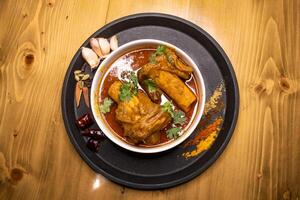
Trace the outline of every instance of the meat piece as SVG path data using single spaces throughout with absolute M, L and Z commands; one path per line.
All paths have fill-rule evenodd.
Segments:
M 181 109 L 186 112 L 190 110 L 191 106 L 197 99 L 193 92 L 188 88 L 180 78 L 186 79 L 190 78 L 190 76 L 193 71 L 192 67 L 187 65 L 176 55 L 175 51 L 169 48 L 166 48 L 165 53 L 156 57 L 156 63 L 148 63 L 143 66 L 138 72 L 138 79 L 140 83 L 149 78 L 154 80 L 155 84 L 162 90 L 172 99 L 176 102 Z
M 157 132 L 162 129 L 169 123 L 171 119 L 168 113 L 161 110 L 161 109 L 157 107 L 153 109 L 152 108 L 152 112 L 150 112 L 143 116 L 135 123 L 123 123 L 124 131 L 126 136 L 138 142 L 143 141 L 154 133 Z
M 170 72 L 171 73 L 175 74 L 181 78 L 184 79 L 189 79 L 190 77 L 191 72 L 183 71 L 176 67 L 175 64 L 177 60 L 176 58 L 174 61 L 174 65 L 170 64 L 166 55 L 161 55 L 156 57 L 157 64 L 156 64 L 159 69 Z
M 175 65 L 170 64 L 168 61 L 166 56 L 165 55 L 161 55 L 156 57 L 156 63 L 148 63 L 141 68 L 138 72 L 139 83 L 140 82 L 147 78 L 147 72 L 153 69 L 161 70 L 170 72 L 171 73 L 175 74 L 179 77 L 186 80 L 190 78 L 191 72 L 183 71 L 182 71 L 178 68 L 175 67 Z
M 167 58 L 169 62 L 170 63 L 176 67 L 179 71 L 189 73 L 189 74 L 193 72 L 193 71 L 192 67 L 187 65 L 176 55 L 175 51 L 169 48 L 166 48 L 165 53 L 166 51 Z
M 121 81 L 115 81 L 109 88 L 108 93 L 111 98 L 117 103 L 121 102 L 120 101 L 119 97 L 120 91 L 120 89 L 122 85 Z
M 154 103 L 160 104 L 161 102 L 162 91 L 157 87 L 156 86 L 156 85 L 153 80 L 149 79 L 148 80 L 144 80 L 141 84 L 142 87 L 149 97 Z M 151 90 L 149 84 L 151 85 L 152 83 L 152 87 L 153 87 L 155 88 Z
M 159 132 L 155 132 L 157 133 L 154 133 L 147 138 L 146 138 L 145 142 L 148 144 L 154 145 L 158 143 L 159 143 L 161 135 L 161 133 Z
M 146 94 L 140 91 L 138 92 L 137 96 L 133 96 L 129 101 L 120 101 L 119 98 L 120 88 L 122 84 L 120 81 L 115 81 L 110 87 L 108 93 L 110 97 L 118 103 L 118 106 L 116 110 L 116 118 L 122 125 L 124 129 L 124 136 L 128 137 L 132 142 L 137 143 L 144 142 L 146 138 L 157 132 L 165 127 L 171 120 L 170 115 L 166 112 L 162 111 L 161 106 L 152 102 Z
M 163 90 L 169 97 L 175 101 L 182 110 L 186 112 L 190 110 L 192 103 L 194 103 L 197 99 L 193 92 L 184 84 L 182 80 L 181 80 L 175 75 L 165 71 L 153 70 L 151 70 L 148 75 L 151 78 L 156 82 L 157 86 Z

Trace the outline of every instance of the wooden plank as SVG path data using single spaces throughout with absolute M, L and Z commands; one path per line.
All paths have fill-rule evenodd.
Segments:
M 22 179 L 13 185 L 8 183 L 0 186 L 0 199 L 37 199 L 75 198 L 79 184 L 78 178 L 83 168 L 91 174 L 95 174 L 82 161 L 71 144 L 66 134 L 61 115 L 60 103 L 61 89 L 65 73 L 73 55 L 88 36 L 104 24 L 108 5 L 108 1 L 91 1 L 87 4 L 82 1 L 21 1 L 17 3 L 13 1 L 3 1 L 1 5 L 1 29 L 0 33 L 1 59 L 1 75 L 0 84 L 1 98 L 0 152 L 10 173 L 14 168 L 17 175 L 21 173 Z

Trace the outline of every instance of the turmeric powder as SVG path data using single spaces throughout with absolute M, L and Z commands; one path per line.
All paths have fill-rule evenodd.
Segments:
M 209 149 L 215 140 L 217 136 L 220 129 L 220 126 L 223 120 L 219 117 L 211 124 L 207 126 L 207 128 L 200 132 L 193 140 L 186 144 L 185 143 L 185 147 L 190 145 L 194 145 L 197 144 L 195 149 L 194 150 L 190 152 L 186 152 L 182 154 L 184 157 L 188 158 L 193 157 L 200 154 L 201 153 L 206 150 Z M 199 141 L 200 139 L 200 143 Z
M 222 122 L 223 121 L 221 117 L 217 118 L 214 122 L 210 124 L 203 130 L 198 133 L 200 134 L 198 134 L 191 140 L 184 144 L 184 148 L 185 147 L 193 145 L 195 145 L 200 142 L 199 141 L 204 139 L 208 137 L 211 133 L 218 131 L 220 126 Z
M 216 139 L 218 130 L 215 131 L 209 135 L 206 139 L 202 140 L 201 140 L 199 144 L 197 144 L 196 149 L 190 152 L 183 153 L 183 156 L 187 158 L 193 157 L 200 154 L 201 153 L 206 150 L 209 149 L 215 140 Z

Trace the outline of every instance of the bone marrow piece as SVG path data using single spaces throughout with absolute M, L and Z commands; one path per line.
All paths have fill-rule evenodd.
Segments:
M 197 99 L 196 97 L 190 89 L 184 84 L 182 80 L 175 75 L 170 73 L 171 72 L 162 71 L 156 70 L 158 71 L 150 71 L 153 72 L 149 74 L 149 78 L 150 77 L 154 80 L 158 87 L 162 89 L 169 97 L 175 101 L 182 110 L 186 112 L 190 110 L 191 106 Z

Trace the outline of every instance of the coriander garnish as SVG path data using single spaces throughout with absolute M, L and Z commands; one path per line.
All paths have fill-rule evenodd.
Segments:
M 167 47 L 163 45 L 159 45 L 156 50 L 156 54 L 159 55 L 161 55 L 165 53 L 166 48 Z
M 170 101 L 165 102 L 162 106 L 162 110 L 169 113 L 173 119 L 173 124 L 176 125 L 183 125 L 186 121 L 186 117 L 184 112 L 180 110 L 174 110 L 174 106 L 172 102 Z
M 126 83 L 122 84 L 122 85 L 120 89 L 120 99 L 121 101 L 125 101 L 130 100 L 133 95 L 132 92 L 132 88 L 130 83 Z
M 167 137 L 170 139 L 175 139 L 179 137 L 179 132 L 180 134 L 181 128 L 179 127 L 175 127 L 168 129 L 166 133 L 167 133 Z
M 174 111 L 173 106 L 174 106 L 171 101 L 169 101 L 165 102 L 162 106 L 162 110 L 165 112 L 168 112 L 171 116 L 173 119 L 174 115 Z
M 186 122 L 186 117 L 184 112 L 180 110 L 174 110 L 174 106 L 172 102 L 168 101 L 162 105 L 162 110 L 169 113 L 173 120 L 173 124 L 172 125 L 173 127 L 166 131 L 168 139 L 175 139 L 180 136 L 179 135 L 179 134 L 182 129 L 182 125 Z M 181 126 L 178 126 L 179 125 Z
M 186 121 L 185 113 L 183 111 L 179 110 L 175 111 L 174 112 L 173 123 L 176 124 L 183 125 Z
M 156 91 L 157 88 L 155 82 L 151 79 L 147 79 L 143 81 L 143 84 L 146 85 L 147 89 L 147 91 L 151 93 Z
M 113 102 L 110 98 L 106 97 L 103 102 L 100 106 L 100 111 L 105 114 L 106 113 L 110 112 L 110 108 L 113 103 Z
M 162 45 L 159 45 L 156 50 L 155 52 L 150 55 L 149 60 L 151 63 L 156 64 L 156 56 L 165 54 L 166 46 Z
M 138 89 L 138 82 L 137 77 L 134 72 L 130 72 L 128 79 L 130 79 L 129 80 L 123 83 L 120 89 L 120 95 L 119 97 L 121 101 L 129 101 L 133 96 L 137 95 Z

